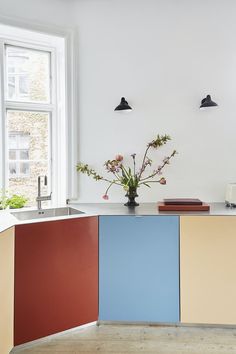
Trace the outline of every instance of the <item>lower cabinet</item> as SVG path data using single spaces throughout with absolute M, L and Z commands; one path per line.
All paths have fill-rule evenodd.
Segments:
M 14 306 L 14 345 L 18 345 L 97 320 L 106 321 L 170 323 L 177 322 L 207 324 L 236 324 L 236 259 L 235 255 L 236 245 L 236 216 L 159 216 L 104 216 L 96 217 L 87 217 L 65 220 L 16 225 L 14 246 L 14 227 L 0 233 L 0 311 L 0 352 L 4 353 L 10 350 L 13 345 L 13 304 Z M 98 227 L 99 229 L 99 297 L 98 294 Z
M 14 344 L 17 345 L 69 329 L 89 322 L 96 321 L 98 317 L 98 217 L 85 217 L 83 218 L 18 225 L 15 229 L 15 282 L 14 327 Z
M 99 219 L 99 320 L 108 321 L 125 321 L 174 322 L 179 322 L 179 218 L 175 216 L 101 216 Z
M 216 324 L 236 324 L 236 308 L 235 304 L 236 298 L 236 216 L 182 216 L 180 224 L 180 262 L 181 272 L 180 276 L 181 284 L 181 321 L 185 323 Z

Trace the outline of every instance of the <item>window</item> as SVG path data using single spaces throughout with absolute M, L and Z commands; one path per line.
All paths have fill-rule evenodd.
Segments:
M 52 203 L 65 202 L 66 198 L 66 157 L 65 153 L 66 133 L 65 92 L 65 61 L 64 38 L 49 36 L 19 29 L 19 37 L 17 41 L 14 28 L 0 25 L 0 57 L 0 73 L 3 73 L 0 84 L 1 98 L 0 102 L 2 115 L 0 121 L 0 129 L 2 144 L 0 151 L 0 189 L 4 188 L 11 194 L 22 194 L 27 197 L 29 206 L 36 206 L 37 188 L 37 180 L 39 175 L 48 175 L 48 184 L 43 189 L 43 193 L 48 194 L 52 193 Z
M 7 82 L 7 91 L 6 95 L 8 100 L 50 103 L 50 94 L 49 90 L 51 54 L 49 52 L 34 50 L 30 50 L 26 48 L 6 45 L 6 52 Z
M 18 177 L 20 178 L 29 176 L 30 172 L 29 171 L 29 147 L 30 137 L 29 133 L 19 132 L 11 132 L 10 130 L 9 135 L 9 178 L 13 178 Z
M 9 154 L 8 167 L 9 173 L 7 183 L 7 188 L 10 193 L 22 192 L 28 199 L 28 205 L 34 205 L 37 194 L 37 176 L 46 174 L 50 182 L 52 173 L 50 163 L 52 158 L 51 153 L 51 142 L 49 136 L 49 128 L 51 125 L 51 117 L 53 108 L 51 103 L 52 101 L 50 84 L 51 70 L 51 52 L 5 44 L 4 48 L 6 61 L 5 71 L 6 79 L 5 95 L 10 104 L 14 101 L 15 109 L 6 109 L 6 121 L 8 145 L 8 156 Z M 36 112 L 26 105 L 29 103 L 37 103 L 40 111 Z M 23 112 L 21 102 L 24 102 L 24 110 Z M 44 191 L 49 194 L 49 190 Z M 49 182 L 48 186 L 52 185 Z

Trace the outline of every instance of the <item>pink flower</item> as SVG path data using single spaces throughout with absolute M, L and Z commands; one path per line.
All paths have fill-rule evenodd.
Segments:
M 113 172 L 111 173 L 118 172 L 120 171 L 121 163 L 120 161 L 114 160 L 110 160 L 106 161 L 104 165 L 106 166 L 106 167 L 107 172 Z
M 165 185 L 166 183 L 166 179 L 163 177 L 162 177 L 159 182 L 160 184 Z
M 121 154 L 117 154 L 115 158 L 116 161 L 122 161 L 123 160 L 123 156 Z
M 106 194 L 105 194 L 101 197 L 105 200 L 108 200 L 109 198 L 110 197 Z

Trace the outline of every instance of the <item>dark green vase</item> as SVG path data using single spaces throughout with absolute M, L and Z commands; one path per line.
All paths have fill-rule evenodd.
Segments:
M 135 200 L 136 197 L 138 197 L 137 190 L 137 188 L 133 187 L 129 187 L 129 189 L 126 194 L 125 196 L 128 198 L 127 204 L 126 202 L 124 205 L 130 207 L 134 207 L 139 205 Z

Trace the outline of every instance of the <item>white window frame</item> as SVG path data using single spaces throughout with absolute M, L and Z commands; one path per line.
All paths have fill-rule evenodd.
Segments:
M 64 204 L 67 198 L 70 198 L 72 193 L 69 187 L 69 183 L 72 175 L 71 170 L 66 168 L 70 164 L 68 156 L 68 152 L 72 147 L 67 148 L 67 144 L 70 139 L 69 128 L 74 125 L 68 119 L 68 102 L 66 102 L 66 90 L 68 87 L 68 71 L 65 65 L 66 60 L 68 56 L 66 42 L 64 48 L 59 46 L 45 45 L 41 38 L 39 33 L 37 33 L 38 38 L 25 41 L 3 37 L 0 36 L 0 57 L 5 58 L 5 45 L 10 45 L 45 51 L 51 53 L 51 75 L 54 79 L 51 82 L 51 102 L 48 104 L 40 103 L 7 101 L 5 98 L 6 77 L 5 72 L 6 65 L 5 60 L 0 60 L 0 129 L 2 144 L 0 151 L 0 187 L 5 188 L 6 174 L 8 170 L 7 162 L 8 157 L 7 155 L 8 151 L 6 135 L 6 114 L 7 110 L 17 110 L 37 112 L 50 112 L 51 118 L 51 145 L 52 151 L 51 168 L 52 174 L 51 178 L 52 184 L 52 197 L 54 205 Z

